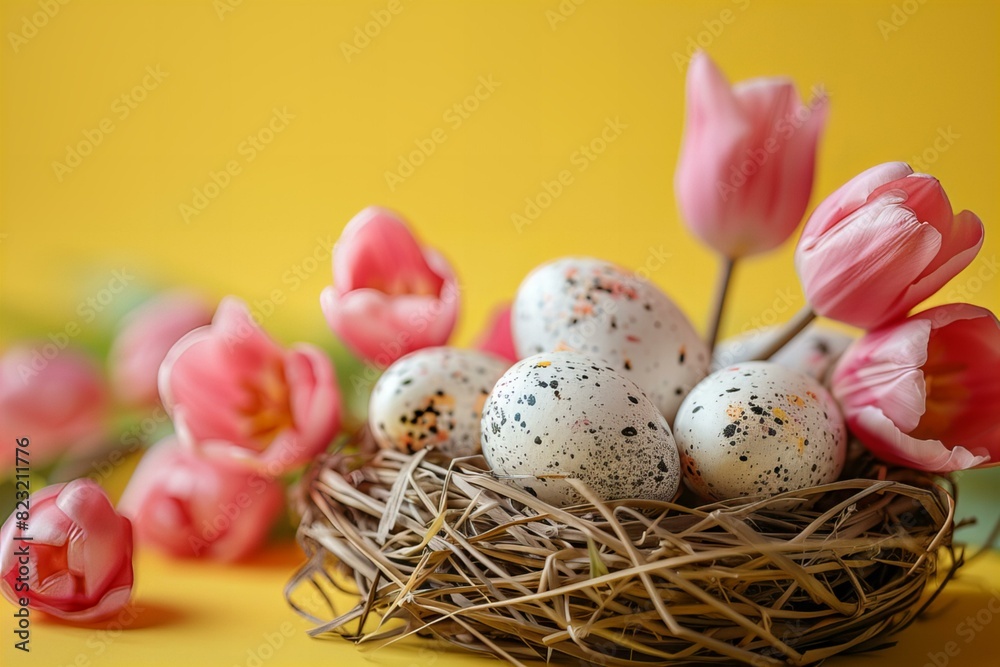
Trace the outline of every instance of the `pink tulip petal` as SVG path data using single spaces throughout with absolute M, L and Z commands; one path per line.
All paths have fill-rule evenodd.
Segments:
M 212 543 L 210 553 L 214 560 L 228 562 L 240 560 L 252 554 L 264 541 L 274 521 L 281 512 L 283 501 L 283 493 L 279 483 L 260 479 L 250 496 L 249 505 L 243 509 L 247 515 L 243 520 L 234 521 L 224 536 Z
M 390 294 L 413 292 L 433 294 L 439 291 L 442 279 L 431 270 L 418 243 L 405 224 L 393 212 L 377 207 L 370 207 L 363 210 L 348 223 L 334 249 L 333 257 L 335 285 L 341 294 L 360 288 L 374 288 Z
M 216 441 L 243 448 L 277 476 L 307 461 L 331 439 L 339 426 L 339 393 L 331 364 L 323 354 L 308 346 L 287 353 L 272 340 L 253 321 L 245 305 L 231 296 L 222 301 L 211 326 L 192 331 L 175 344 L 167 354 L 160 371 L 161 396 L 165 407 L 175 421 L 183 440 L 196 449 L 205 449 L 207 444 Z M 288 448 L 300 450 L 290 456 Z
M 803 283 L 814 309 L 820 314 L 863 326 L 873 326 L 893 316 L 903 316 L 907 310 L 900 297 L 940 249 L 941 236 L 932 226 L 919 223 L 908 209 L 899 205 L 902 200 L 891 193 L 884 193 L 880 200 L 856 212 L 803 249 L 809 261 L 800 258 L 798 264 Z
M 956 304 L 951 306 L 934 308 L 913 317 L 934 325 L 928 345 L 930 358 L 926 366 L 934 388 L 931 393 L 933 409 L 917 428 L 917 431 L 946 429 L 948 441 L 960 443 L 971 449 L 983 448 L 993 453 L 995 459 L 1000 459 L 1000 422 L 992 417 L 993 409 L 988 406 L 1000 406 L 1000 383 L 995 370 L 1000 367 L 1000 324 L 992 313 L 984 309 L 966 304 Z
M 121 510 L 133 519 L 137 539 L 173 556 L 230 559 L 242 557 L 260 548 L 275 518 L 280 514 L 283 501 L 280 484 L 259 473 L 260 458 L 246 459 L 245 449 L 217 441 L 197 444 L 195 449 L 183 446 L 176 438 L 168 438 L 154 446 L 141 461 L 123 495 Z
M 776 193 L 772 198 L 768 215 L 769 220 L 794 220 L 794 224 L 788 224 L 777 229 L 783 236 L 771 240 L 771 247 L 776 247 L 785 241 L 798 225 L 808 205 L 812 192 L 816 161 L 816 154 L 820 136 L 826 125 L 829 112 L 829 99 L 824 97 L 810 101 L 807 118 L 791 137 L 781 139 L 782 159 L 769 161 L 775 170 Z M 793 117 L 798 119 L 801 115 L 797 114 Z
M 871 406 L 861 409 L 849 422 L 852 430 L 856 432 L 875 455 L 889 462 L 931 472 L 949 472 L 974 468 L 990 461 L 990 454 L 982 449 L 977 448 L 971 451 L 959 445 L 949 450 L 940 440 L 918 440 L 903 433 L 877 408 Z
M 436 297 L 405 295 L 390 297 L 376 290 L 360 289 L 338 297 L 332 288 L 326 288 L 321 295 L 321 305 L 331 327 L 356 354 L 384 368 L 400 357 L 417 349 L 444 344 L 451 332 L 457 315 L 457 298 L 452 298 L 449 302 Z
M 89 598 L 104 590 L 121 567 L 124 556 L 122 545 L 126 540 L 131 544 L 131 535 L 124 532 L 111 504 L 104 491 L 88 478 L 68 483 L 56 499 L 56 505 L 73 523 L 66 549 L 67 565 L 70 572 L 82 577 L 86 573 L 84 594 Z
M 158 369 L 170 348 L 185 334 L 211 322 L 212 312 L 200 297 L 181 291 L 162 293 L 129 312 L 122 321 L 109 353 L 110 372 L 115 390 L 120 399 L 131 405 L 154 405 L 158 399 L 157 379 Z
M 921 368 L 927 360 L 927 345 L 931 331 L 931 324 L 925 320 L 911 319 L 890 330 L 871 333 L 855 342 L 842 357 L 833 375 L 834 394 L 845 407 L 859 407 L 866 404 L 877 404 L 889 418 L 905 432 L 910 432 L 918 423 L 925 410 L 925 382 Z
M 293 347 L 286 356 L 285 371 L 289 386 L 293 388 L 290 399 L 293 418 L 297 435 L 299 452 L 295 458 L 297 463 L 307 462 L 324 449 L 340 428 L 340 400 L 334 368 L 329 359 L 323 351 L 311 345 L 300 344 Z
M 480 335 L 479 339 L 474 348 L 494 354 L 515 363 L 518 359 L 513 339 L 511 324 L 511 304 L 507 303 L 494 310 L 486 328 Z
M 30 449 L 32 466 L 39 468 L 62 457 L 82 458 L 106 443 L 106 421 L 109 405 L 109 396 L 100 369 L 93 360 L 71 349 L 63 350 L 50 359 L 42 355 L 46 345 L 52 348 L 52 342 L 46 341 L 31 347 L 25 344 L 13 346 L 0 355 L 0 440 L 13 444 L 18 439 L 28 437 L 31 442 Z M 0 457 L 0 477 L 14 474 L 15 456 Z
M 984 226 L 976 215 L 968 211 L 963 211 L 955 217 L 949 235 L 942 240 L 942 248 L 937 258 L 928 265 L 913 285 L 908 289 L 904 298 L 907 302 L 918 304 L 935 293 L 956 275 L 971 264 L 981 248 L 984 240 Z
M 904 162 L 889 162 L 870 168 L 847 182 L 817 206 L 803 232 L 801 243 L 808 245 L 817 237 L 825 233 L 847 215 L 855 211 L 866 203 L 873 192 L 887 183 L 901 179 L 913 173 L 911 168 Z
M 733 258 L 771 250 L 785 241 L 799 224 L 812 190 L 816 143 L 826 117 L 826 99 L 816 100 L 808 110 L 800 104 L 794 85 L 786 78 L 760 78 L 731 85 L 707 55 L 698 52 L 690 63 L 686 83 L 687 107 L 684 136 L 674 182 L 678 203 L 689 229 L 720 254 Z
M 1000 463 L 1000 423 L 993 418 L 1000 405 L 1000 382 L 995 370 L 1000 367 L 1000 321 L 988 310 L 967 304 L 951 304 L 924 311 L 901 322 L 867 334 L 845 352 L 832 377 L 833 391 L 843 407 L 849 426 L 868 448 L 887 461 L 934 471 L 946 471 Z M 916 366 L 923 386 L 915 386 L 907 376 Z M 913 406 L 922 393 L 921 405 Z M 912 419 L 919 412 L 919 420 Z
M 36 538 L 29 544 L 29 589 L 15 592 L 13 585 L 19 563 L 15 562 L 14 539 L 15 522 L 13 514 L 0 530 L 0 550 L 3 573 L 0 588 L 5 596 L 13 600 L 27 597 L 30 607 L 65 618 L 76 619 L 96 617 L 114 610 L 114 604 L 122 605 L 128 600 L 133 582 L 131 533 L 127 520 L 115 512 L 103 490 L 92 480 L 84 478 L 40 490 L 31 496 L 30 536 Z M 109 597 L 109 593 L 121 589 L 119 593 Z
M 445 342 L 454 326 L 458 308 L 456 281 L 450 265 L 433 249 L 421 246 L 402 218 L 393 212 L 369 206 L 349 222 L 334 248 L 333 259 L 334 284 L 321 293 L 321 306 L 332 331 L 357 355 L 370 363 L 384 368 L 409 351 Z
M 56 606 L 40 602 L 36 604 L 36 608 L 55 617 L 75 623 L 88 623 L 103 620 L 119 612 L 125 608 L 131 596 L 132 586 L 131 584 L 107 591 L 97 603 L 93 606 L 77 610 L 66 610 Z
M 745 118 L 739 100 L 722 72 L 704 52 L 699 52 L 693 57 L 688 70 L 686 82 L 686 93 L 688 101 L 688 123 L 694 136 L 700 138 L 702 147 L 706 149 L 723 149 L 740 143 L 753 129 Z M 718 127 L 718 131 L 708 132 L 706 126 L 710 123 Z

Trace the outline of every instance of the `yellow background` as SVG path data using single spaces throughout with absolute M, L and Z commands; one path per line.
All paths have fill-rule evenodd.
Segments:
M 194 285 L 215 297 L 231 293 L 247 299 L 279 339 L 331 341 L 318 307 L 318 293 L 331 279 L 327 251 L 348 218 L 368 204 L 388 205 L 406 215 L 424 240 L 440 248 L 455 264 L 464 291 L 458 342 L 471 342 L 495 302 L 509 298 L 528 269 L 558 255 L 580 252 L 647 269 L 701 327 L 715 270 L 713 256 L 683 231 L 677 215 L 672 183 L 683 122 L 683 70 L 675 63 L 699 40 L 733 81 L 761 75 L 790 75 L 804 92 L 822 82 L 833 110 L 821 146 L 813 204 L 853 175 L 881 161 L 917 159 L 942 181 L 957 209 L 970 208 L 987 223 L 987 239 L 980 258 L 933 302 L 962 298 L 998 310 L 995 258 L 1000 254 L 998 140 L 998 8 L 995 2 L 631 2 L 400 0 L 397 13 L 366 42 L 357 36 L 390 2 L 161 1 L 3 1 L 0 13 L 2 108 L 0 112 L 0 343 L 82 324 L 81 343 L 112 327 L 118 313 L 152 287 Z M 212 664 L 242 664 L 248 648 L 288 618 L 298 631 L 268 665 L 359 659 L 351 648 L 304 639 L 299 621 L 280 603 L 280 587 L 296 558 L 279 551 L 263 565 L 213 569 L 198 565 L 171 566 L 146 554 L 140 560 L 139 604 L 160 609 L 124 635 L 92 664 L 173 663 L 182 648 Z M 726 332 L 785 316 L 802 303 L 788 248 L 740 266 Z M 3 664 L 70 663 L 91 632 L 36 622 L 32 656 L 13 655 L 4 613 Z M 988 598 L 959 594 L 950 613 L 904 635 L 892 664 L 919 665 L 955 633 L 956 609 L 975 612 Z M 565 169 L 574 180 L 531 224 L 518 231 L 510 219 Z M 391 189 L 384 176 L 439 127 L 446 138 L 405 181 Z M 206 208 L 186 222 L 179 209 L 233 160 L 241 170 Z M 79 305 L 108 285 L 115 268 L 135 277 L 93 321 L 84 321 Z M 572 156 L 599 135 L 609 118 L 627 126 L 583 172 Z M 113 128 L 62 180 L 52 165 L 103 124 Z M 268 125 L 277 107 L 295 116 L 251 161 L 243 143 Z M 1000 648 L 995 630 L 977 637 L 952 664 L 971 665 Z M 465 658 L 391 651 L 374 659 L 391 664 L 461 664 Z M 481 77 L 499 84 L 459 126 L 447 111 L 476 93 Z M 149 67 L 167 75 L 127 111 L 121 98 L 143 84 Z M 997 581 L 997 558 L 983 572 Z

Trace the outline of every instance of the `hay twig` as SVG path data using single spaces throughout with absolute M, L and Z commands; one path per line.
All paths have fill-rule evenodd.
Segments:
M 570 480 L 587 503 L 569 508 L 553 507 L 489 474 L 478 457 L 443 462 L 423 453 L 413 456 L 383 452 L 372 465 L 351 469 L 359 462 L 336 454 L 306 476 L 299 538 L 309 558 L 285 590 L 292 607 L 318 625 L 310 634 L 337 635 L 376 647 L 414 634 L 437 637 L 466 649 L 493 654 L 508 660 L 573 658 L 608 665 L 680 664 L 735 661 L 756 665 L 808 665 L 836 654 L 881 648 L 922 609 L 927 590 L 945 584 L 963 560 L 958 556 L 943 579 L 937 579 L 938 551 L 951 548 L 955 500 L 931 479 L 909 471 L 887 471 L 767 498 L 738 499 L 692 508 L 669 502 L 637 501 L 600 502 L 582 483 Z M 326 590 L 346 577 L 354 580 L 358 603 L 346 613 L 338 612 Z M 319 591 L 317 609 L 307 609 L 295 600 L 302 590 Z

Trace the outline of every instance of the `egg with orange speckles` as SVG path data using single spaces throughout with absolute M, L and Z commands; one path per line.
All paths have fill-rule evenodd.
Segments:
M 565 480 L 572 477 L 583 481 L 603 500 L 629 498 L 671 500 L 680 485 L 680 467 L 676 445 L 665 419 L 636 384 L 604 363 L 570 351 L 534 355 L 513 365 L 496 384 L 483 411 L 482 450 L 487 462 L 495 475 L 548 503 L 563 506 L 580 503 L 585 499 Z
M 512 307 L 512 332 L 518 355 L 524 357 L 543 352 L 571 350 L 602 360 L 639 385 L 671 424 L 677 409 L 687 392 L 709 372 L 710 351 L 682 311 L 653 283 L 632 272 L 608 262 L 586 257 L 566 257 L 538 266 L 521 283 Z
M 745 362 L 722 369 L 708 376 L 689 393 L 678 412 L 674 427 L 685 483 L 700 496 L 715 500 L 746 496 L 768 496 L 836 481 L 843 468 L 847 450 L 846 427 L 839 407 L 828 391 L 813 378 L 801 372 L 771 362 Z
M 481 351 L 449 347 L 433 347 L 418 350 L 402 357 L 391 365 L 376 382 L 370 398 L 368 420 L 371 433 L 380 447 L 409 453 L 431 447 L 448 457 L 468 456 L 479 453 L 481 416 L 484 403 L 493 386 L 510 365 L 506 360 Z

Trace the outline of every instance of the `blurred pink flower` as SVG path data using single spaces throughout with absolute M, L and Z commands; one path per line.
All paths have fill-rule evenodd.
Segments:
M 133 584 L 132 552 L 133 540 L 129 521 L 117 513 L 102 488 L 90 479 L 79 479 L 66 484 L 48 486 L 30 496 L 30 517 L 27 531 L 17 527 L 16 512 L 7 519 L 0 532 L 0 592 L 16 606 L 19 598 L 26 597 L 30 607 L 70 621 L 89 622 L 105 618 L 121 610 L 129 600 Z M 20 566 L 27 570 L 27 581 L 18 581 Z
M 119 503 L 120 511 L 132 519 L 138 542 L 152 546 L 174 557 L 195 557 L 226 561 L 244 558 L 259 549 L 283 507 L 283 493 L 280 484 L 239 459 L 202 456 L 198 451 L 182 445 L 176 436 L 171 436 L 152 447 L 142 458 Z
M 399 358 L 417 349 L 445 344 L 455 325 L 458 309 L 458 291 L 456 279 L 448 262 L 435 249 L 420 245 L 403 219 L 393 212 L 377 207 L 368 207 L 355 216 L 346 226 L 333 251 L 334 285 L 324 289 L 321 295 L 321 306 L 331 329 L 356 355 L 380 367 L 386 367 Z
M 693 56 L 687 75 L 686 93 L 687 105 L 685 130 L 675 180 L 676 195 L 684 220 L 694 234 L 719 253 L 733 259 L 770 250 L 782 244 L 793 233 L 803 216 L 812 190 L 817 142 L 826 120 L 828 105 L 826 96 L 820 96 L 803 106 L 791 81 L 779 78 L 757 78 L 731 86 L 711 59 L 701 51 Z
M 866 329 L 873 329 L 904 317 L 911 309 L 936 292 L 973 260 L 983 242 L 983 224 L 975 214 L 965 210 L 955 216 L 948 198 L 937 179 L 927 175 L 915 173 L 905 163 L 895 162 L 876 166 L 855 177 L 821 203 L 806 223 L 795 254 L 796 267 L 808 300 L 816 313 Z
M 324 352 L 312 345 L 298 343 L 287 350 L 281 348 L 254 322 L 242 301 L 228 296 L 220 305 L 211 325 L 197 329 L 187 334 L 170 349 L 160 369 L 159 384 L 161 398 L 179 431 L 184 431 L 197 448 L 248 458 L 271 476 L 279 475 L 306 463 L 325 449 L 339 429 L 341 409 L 340 396 L 333 366 Z
M 113 388 L 121 401 L 129 405 L 146 406 L 156 405 L 158 401 L 157 376 L 160 365 L 170 348 L 185 334 L 196 328 L 209 324 L 212 318 L 211 308 L 203 299 L 193 294 L 177 291 L 159 294 L 128 313 L 122 321 L 109 353 L 109 370 Z
M 505 303 L 494 310 L 488 323 L 475 346 L 476 349 L 491 353 L 515 363 L 518 359 L 513 340 L 511 325 L 511 303 Z
M 842 406 L 850 429 L 879 459 L 927 471 L 944 472 L 1000 464 L 1000 424 L 995 417 L 1000 408 L 1000 324 L 989 310 L 966 304 L 951 304 L 927 310 L 893 325 L 869 333 L 849 348 L 834 371 L 832 389 Z
M 90 453 L 103 443 L 109 401 L 108 392 L 98 366 L 82 354 L 66 349 L 47 359 L 38 349 L 22 345 L 10 349 L 0 356 L 0 441 L 11 446 L 18 438 L 30 438 L 31 463 L 36 469 L 54 460 L 64 453 L 81 455 Z M 5 455 L 0 458 L 0 477 L 14 468 L 14 457 Z

